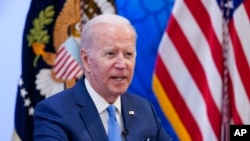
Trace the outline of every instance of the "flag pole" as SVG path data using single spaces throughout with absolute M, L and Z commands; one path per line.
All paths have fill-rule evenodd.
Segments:
M 230 119 L 231 115 L 230 110 L 230 102 L 228 89 L 229 85 L 228 80 L 229 82 L 229 65 L 228 61 L 229 53 L 228 55 L 229 45 L 229 33 L 228 26 L 230 10 L 232 7 L 232 1 L 230 0 L 223 0 L 222 2 L 221 0 L 221 5 L 223 12 L 222 19 L 223 17 L 223 23 L 222 28 L 223 26 L 223 41 L 222 45 L 223 49 L 223 63 L 224 67 L 223 82 L 223 86 L 222 105 L 222 116 L 221 141 L 230 141 Z

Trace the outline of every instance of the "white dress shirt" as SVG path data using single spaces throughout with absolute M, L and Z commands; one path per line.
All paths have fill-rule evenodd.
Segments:
M 108 113 L 107 108 L 110 104 L 102 97 L 96 92 L 90 84 L 88 80 L 86 78 L 84 79 L 87 91 L 89 92 L 90 96 L 94 103 L 97 109 L 101 119 L 106 132 L 107 134 L 108 132 L 108 120 L 109 116 Z M 121 105 L 121 101 L 120 96 L 119 96 L 113 105 L 115 105 L 116 109 L 116 118 L 120 127 L 121 131 L 125 130 L 124 129 L 123 122 L 122 123 Z

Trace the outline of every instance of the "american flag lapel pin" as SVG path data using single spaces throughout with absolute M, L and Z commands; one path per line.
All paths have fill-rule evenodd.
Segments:
M 134 115 L 135 114 L 134 111 L 128 111 L 129 116 L 130 115 Z

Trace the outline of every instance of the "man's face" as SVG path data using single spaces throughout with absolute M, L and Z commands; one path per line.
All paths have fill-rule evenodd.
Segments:
M 133 76 L 135 64 L 135 58 L 136 54 L 135 47 L 135 38 L 130 30 L 122 28 L 122 27 L 117 29 L 111 27 L 107 27 L 103 32 L 103 28 L 99 30 L 98 36 L 95 43 L 93 44 L 91 51 L 84 54 L 83 51 L 81 53 L 82 59 L 85 63 L 84 62 L 85 73 L 89 80 L 92 86 L 100 95 L 106 99 L 109 97 L 116 97 L 122 94 L 126 91 L 130 84 Z

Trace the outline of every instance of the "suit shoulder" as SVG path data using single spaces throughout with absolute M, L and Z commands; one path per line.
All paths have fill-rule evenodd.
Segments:
M 145 103 L 147 105 L 151 105 L 151 102 L 147 99 L 139 95 L 132 93 L 126 93 L 124 96 L 124 100 L 129 102 L 131 105 L 133 103 L 137 105 L 137 103 L 140 103 L 140 105 L 144 105 L 145 107 Z
M 132 101 L 134 99 L 135 100 L 148 101 L 147 99 L 137 94 L 131 93 L 126 93 L 124 96 L 131 99 Z
M 45 99 L 44 99 L 37 103 L 37 106 L 41 104 L 42 105 L 52 105 L 56 104 L 60 105 L 61 104 L 65 104 L 67 100 L 71 99 L 73 91 L 71 88 L 69 89 L 67 89 L 57 93 Z

